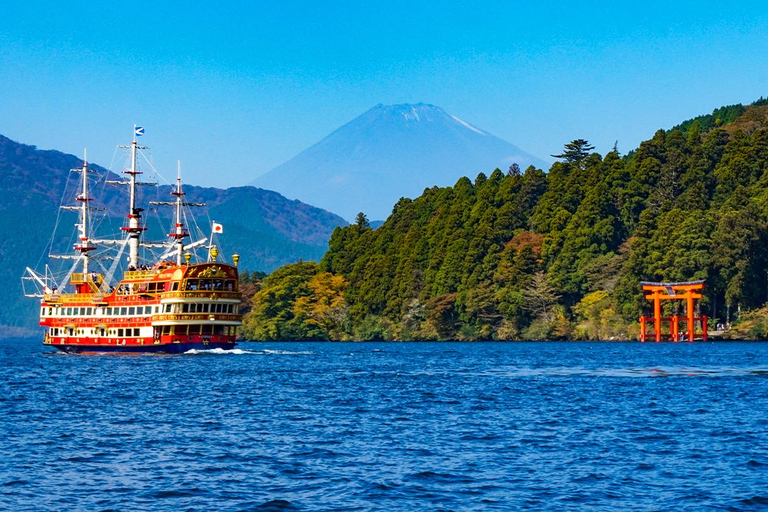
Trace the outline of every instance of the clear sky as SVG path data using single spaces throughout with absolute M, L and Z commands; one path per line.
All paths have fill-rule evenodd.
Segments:
M 627 152 L 656 131 L 726 104 L 747 103 L 768 94 L 768 5 L 763 1 L 527 2 L 351 1 L 302 2 L 46 1 L 4 2 L 0 14 L 0 133 L 21 142 L 78 154 L 87 146 L 90 160 L 109 166 L 116 144 L 129 141 L 133 122 L 145 126 L 154 161 L 166 177 L 173 176 L 176 160 L 181 158 L 187 182 L 203 185 L 228 186 L 244 184 L 289 158 L 376 104 L 429 102 L 544 159 L 574 138 L 588 138 L 603 154 L 618 140 L 620 151 Z

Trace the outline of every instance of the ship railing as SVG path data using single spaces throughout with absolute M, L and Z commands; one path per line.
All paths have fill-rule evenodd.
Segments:
M 70 294 L 51 293 L 44 295 L 44 301 L 51 303 L 61 302 L 72 303 L 96 303 L 103 302 L 104 296 L 103 294 L 88 293 Z
M 124 273 L 123 280 L 144 280 L 153 278 L 159 271 L 157 270 L 137 270 L 133 271 L 127 271 Z
M 242 315 L 236 313 L 232 314 L 210 313 L 184 313 L 182 314 L 166 314 L 156 315 L 152 317 L 152 322 L 163 321 L 217 321 L 242 322 Z
M 83 273 L 72 273 L 70 280 L 73 285 L 88 284 L 91 289 L 93 293 L 99 293 L 101 287 L 103 283 L 103 277 L 100 273 L 92 272 L 87 274 Z
M 220 299 L 228 299 L 241 300 L 241 292 L 213 290 L 207 290 L 203 291 L 184 291 L 166 292 L 162 294 L 162 299 L 189 298 Z

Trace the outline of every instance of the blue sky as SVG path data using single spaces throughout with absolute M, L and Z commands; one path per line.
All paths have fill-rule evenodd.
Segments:
M 618 140 L 620 150 L 627 152 L 656 131 L 728 103 L 748 103 L 768 93 L 768 5 L 763 2 L 597 2 L 440 2 L 436 1 L 316 2 L 86 2 L 75 0 L 67 2 L 15 2 L 4 5 L 0 23 L 0 133 L 22 142 L 78 154 L 87 146 L 90 160 L 109 166 L 116 144 L 128 141 L 134 121 L 145 126 L 154 162 L 165 176 L 172 177 L 179 158 L 189 183 L 220 186 L 241 185 L 286 160 L 376 104 L 429 102 L 544 159 L 574 138 L 587 138 L 604 154 Z

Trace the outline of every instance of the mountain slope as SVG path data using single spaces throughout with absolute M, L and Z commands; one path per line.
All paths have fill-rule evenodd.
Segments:
M 0 135 L 0 256 L 4 264 L 0 267 L 0 278 L 7 286 L 11 304 L 0 310 L 0 326 L 34 326 L 35 300 L 23 298 L 20 278 L 26 266 L 40 268 L 44 261 L 45 251 L 58 217 L 59 227 L 53 246 L 65 249 L 70 245 L 71 224 L 77 221 L 74 213 L 64 212 L 59 215 L 58 207 L 63 197 L 74 194 L 75 184 L 68 170 L 82 166 L 81 158 L 56 151 L 40 151 L 34 146 L 21 144 Z M 191 202 L 206 202 L 209 217 L 224 224 L 225 232 L 220 241 L 227 255 L 237 252 L 241 255 L 241 267 L 250 270 L 270 271 L 282 265 L 300 260 L 319 260 L 325 252 L 330 234 L 336 226 L 346 225 L 344 220 L 332 213 L 284 197 L 277 193 L 252 187 L 241 187 L 224 190 L 189 186 L 185 189 Z M 108 215 L 101 225 L 118 234 L 125 213 L 124 190 L 106 186 L 97 201 L 98 206 L 106 206 Z M 140 203 L 153 199 L 169 200 L 170 186 L 144 187 L 140 190 Z M 98 165 L 90 165 L 91 169 L 112 179 L 119 178 Z M 158 225 L 148 237 L 153 239 L 162 238 L 163 231 Z M 204 211 L 199 218 L 201 226 L 208 225 Z M 151 222 L 157 214 L 150 209 L 146 213 Z M 169 217 L 171 212 L 162 212 L 163 217 Z
M 421 339 L 468 340 L 509 339 L 634 339 L 639 333 L 638 318 L 653 308 L 645 298 L 639 282 L 706 280 L 706 288 L 696 314 L 707 315 L 712 325 L 748 320 L 738 336 L 768 339 L 768 104 L 761 100 L 751 105 L 726 107 L 683 124 L 687 129 L 660 130 L 628 155 L 593 153 L 588 142 L 578 138 L 564 147 L 562 160 L 554 163 L 547 173 L 530 168 L 521 174 L 496 171 L 458 180 L 452 187 L 430 188 L 415 200 L 400 200 L 384 224 L 374 231 L 362 221 L 334 232 L 324 259 L 311 276 L 306 266 L 290 265 L 272 274 L 287 283 L 310 281 L 315 286 L 293 287 L 295 299 L 287 293 L 255 295 L 252 314 L 245 319 L 246 331 L 262 335 L 257 322 L 266 313 L 279 320 L 270 332 L 282 333 L 284 328 L 308 339 Z M 681 314 L 674 304 L 666 304 L 663 315 Z M 336 305 L 331 315 L 327 304 Z M 760 307 L 757 313 L 741 314 Z
M 373 219 L 383 219 L 388 216 L 394 203 L 401 197 L 416 197 L 427 187 L 452 184 L 460 176 L 496 168 L 506 169 L 514 162 L 524 169 L 530 165 L 545 167 L 545 163 L 511 144 L 450 115 L 439 107 L 421 103 L 413 105 L 378 105 L 335 131 L 316 144 L 254 181 L 256 185 L 337 213 L 351 221 L 360 210 Z

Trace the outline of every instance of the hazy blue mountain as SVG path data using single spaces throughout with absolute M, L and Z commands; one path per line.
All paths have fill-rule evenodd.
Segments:
M 0 335 L 18 332 L 7 328 L 11 326 L 28 328 L 35 325 L 36 300 L 23 298 L 20 278 L 26 266 L 42 269 L 46 249 L 58 218 L 59 228 L 52 246 L 64 249 L 71 247 L 71 237 L 77 217 L 73 212 L 59 212 L 58 207 L 63 198 L 74 197 L 78 175 L 70 176 L 69 170 L 83 165 L 79 157 L 51 150 L 40 150 L 33 146 L 21 144 L 0 135 L 0 281 L 7 283 L 9 303 L 0 310 Z M 327 248 L 327 242 L 334 227 L 347 224 L 340 216 L 294 200 L 289 200 L 275 192 L 252 187 L 221 189 L 186 186 L 187 199 L 194 202 L 205 202 L 208 210 L 198 217 L 200 226 L 209 226 L 210 218 L 223 224 L 225 231 L 220 241 L 225 254 L 240 253 L 241 267 L 248 270 L 270 271 L 282 265 L 300 260 L 319 260 Z M 119 235 L 125 212 L 125 190 L 113 187 L 96 186 L 97 206 L 106 206 L 108 216 L 101 222 L 101 236 L 105 230 Z M 160 215 L 167 220 L 167 226 L 150 228 L 149 236 L 153 240 L 161 239 L 170 225 L 171 211 L 158 212 L 148 208 L 146 216 L 150 224 Z M 143 200 L 173 200 L 168 186 L 143 187 L 140 191 Z M 91 169 L 112 179 L 119 178 L 98 165 L 90 165 Z
M 491 173 L 496 167 L 505 170 L 514 162 L 524 169 L 530 164 L 542 168 L 549 167 L 544 162 L 511 144 L 465 122 L 436 106 L 421 103 L 396 105 L 378 105 L 335 131 L 314 145 L 254 181 L 256 185 L 334 212 L 352 221 L 360 210 L 371 219 L 384 219 L 390 214 L 393 206 L 400 197 L 417 197 L 428 187 L 452 185 L 460 176 L 473 176 L 480 172 Z

